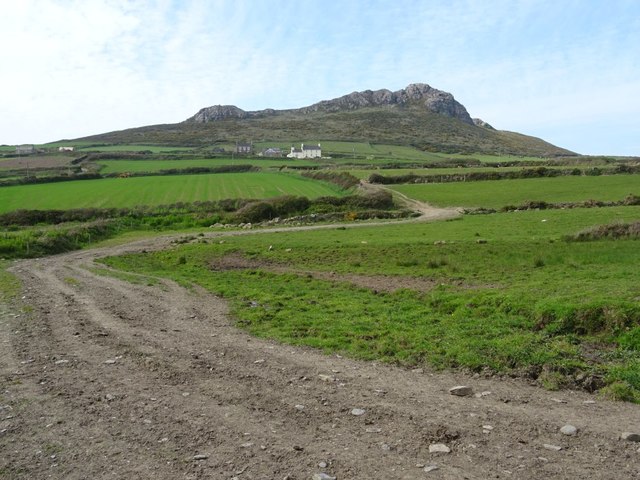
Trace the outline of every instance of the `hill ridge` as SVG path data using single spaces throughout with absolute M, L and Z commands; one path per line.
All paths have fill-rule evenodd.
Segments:
M 82 141 L 123 144 L 142 144 L 198 147 L 205 148 L 237 142 L 292 142 L 343 141 L 410 146 L 427 152 L 535 156 L 543 157 L 572 156 L 577 154 L 537 138 L 518 133 L 495 129 L 481 119 L 472 119 L 465 107 L 450 94 L 423 83 L 414 83 L 394 92 L 386 89 L 355 92 L 329 100 L 323 100 L 302 108 L 279 110 L 270 108 L 256 111 L 246 111 L 234 105 L 216 105 L 200 109 L 196 114 L 179 123 L 146 126 L 84 137 Z
M 294 109 L 277 110 L 272 108 L 254 111 L 246 111 L 234 105 L 216 105 L 200 109 L 196 114 L 189 118 L 184 122 L 207 123 L 233 118 L 239 119 L 256 118 L 286 114 L 306 114 L 318 112 L 333 113 L 341 111 L 350 111 L 368 107 L 391 106 L 406 106 L 413 105 L 422 106 L 428 111 L 455 118 L 465 123 L 473 125 L 473 120 L 464 106 L 455 100 L 454 96 L 450 93 L 436 89 L 427 84 L 421 83 L 414 83 L 401 90 L 391 91 L 387 89 L 357 91 L 329 100 L 323 100 L 308 106 Z

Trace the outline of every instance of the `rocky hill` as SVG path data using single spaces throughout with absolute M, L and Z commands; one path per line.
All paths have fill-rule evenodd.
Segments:
M 204 123 L 232 118 L 236 119 L 257 118 L 287 114 L 308 114 L 320 112 L 331 113 L 356 110 L 369 107 L 396 106 L 414 106 L 423 107 L 425 111 L 444 115 L 461 121 L 468 124 L 473 125 L 473 121 L 465 107 L 454 99 L 453 95 L 433 88 L 426 84 L 411 84 L 407 88 L 392 92 L 386 89 L 371 91 L 355 92 L 335 99 L 321 101 L 310 106 L 297 109 L 281 110 L 268 109 L 248 112 L 231 105 L 218 105 L 201 109 L 197 114 L 185 121 L 189 122 Z
M 148 126 L 87 137 L 82 140 L 116 143 L 145 143 L 166 145 L 205 146 L 238 141 L 349 141 L 407 145 L 425 150 L 452 153 L 478 153 L 547 156 L 575 155 L 573 152 L 557 147 L 537 138 L 510 132 L 496 130 L 481 119 L 472 119 L 464 106 L 455 100 L 452 94 L 438 90 L 428 85 L 418 83 L 394 92 L 385 89 L 356 92 L 330 100 L 324 100 L 299 109 L 246 111 L 232 105 L 217 105 L 203 108 L 185 121 L 175 124 Z

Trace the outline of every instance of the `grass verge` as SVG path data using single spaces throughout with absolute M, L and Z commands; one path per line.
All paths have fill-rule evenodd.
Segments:
M 146 275 L 168 277 L 187 285 L 196 283 L 228 299 L 239 326 L 254 334 L 297 345 L 306 345 L 363 359 L 375 359 L 407 366 L 428 365 L 438 368 L 460 368 L 526 376 L 551 389 L 570 385 L 603 392 L 610 397 L 640 402 L 640 272 L 634 267 L 640 259 L 636 241 L 625 239 L 578 243 L 562 241 L 562 237 L 615 214 L 623 220 L 640 216 L 639 207 L 622 207 L 613 209 L 504 213 L 433 224 L 395 225 L 373 228 L 268 234 L 226 238 L 223 243 L 187 245 L 168 251 L 104 259 L 109 266 Z M 332 281 L 270 269 L 274 263 L 302 270 L 364 275 L 382 274 L 433 280 L 437 287 L 425 292 L 408 288 L 390 292 L 357 287 L 345 281 Z M 214 260 L 232 253 L 261 262 L 262 267 L 215 270 L 210 267 Z

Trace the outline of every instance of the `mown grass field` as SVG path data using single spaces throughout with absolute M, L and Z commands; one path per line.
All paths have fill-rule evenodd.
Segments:
M 192 244 L 176 250 L 107 259 L 108 265 L 140 273 L 169 277 L 186 284 L 196 283 L 229 299 L 239 325 L 258 335 L 362 358 L 382 360 L 409 366 L 422 365 L 513 372 L 535 378 L 548 388 L 556 388 L 587 375 L 601 375 L 608 386 L 602 391 L 619 398 L 640 400 L 640 268 L 640 252 L 636 240 L 608 240 L 580 243 L 563 241 L 563 237 L 593 225 L 640 218 L 640 207 L 608 208 L 519 212 L 467 217 L 442 223 L 393 225 L 383 227 L 266 234 L 226 238 L 224 243 Z M 426 291 L 407 289 L 389 292 L 357 287 L 341 279 L 340 274 L 381 275 L 433 280 L 434 288 Z M 229 253 L 260 261 L 260 266 L 243 270 L 212 270 L 209 263 Z M 306 274 L 277 273 L 269 269 L 271 262 L 298 270 Z M 315 271 L 335 272 L 335 281 L 315 279 L 309 274 Z
M 565 176 L 561 177 L 451 183 L 443 184 L 426 184 L 392 185 L 392 189 L 410 197 L 439 206 L 452 206 L 498 208 L 508 205 L 519 205 L 527 201 L 566 202 L 575 202 L 588 200 L 611 201 L 621 200 L 629 194 L 640 195 L 640 175 L 612 175 L 610 176 Z
M 345 167 L 344 170 L 361 179 L 366 179 L 372 174 L 376 174 L 386 176 L 396 176 L 412 174 L 424 176 L 460 174 L 482 172 L 490 172 L 488 173 L 501 172 L 520 171 L 536 167 L 522 167 L 516 166 L 506 167 L 502 167 L 482 166 L 484 167 L 444 168 L 353 168 Z M 570 168 L 566 166 L 549 166 L 544 168 L 560 170 Z M 590 168 L 589 166 L 577 166 L 572 168 L 577 168 L 583 170 Z M 601 167 L 605 172 L 607 167 Z
M 269 198 L 284 195 L 296 195 L 314 198 L 321 196 L 339 196 L 345 193 L 337 187 L 323 182 L 314 181 L 294 174 L 262 172 L 247 173 L 188 175 L 102 179 L 7 187 L 0 188 L 0 213 L 21 209 L 64 209 L 98 207 L 132 207 L 138 205 L 156 205 L 233 198 Z
M 199 159 L 169 160 L 102 160 L 97 163 L 103 166 L 99 173 L 105 174 L 127 172 L 157 172 L 161 170 L 174 169 L 184 169 L 194 167 L 213 167 L 231 165 L 246 165 L 248 164 L 263 168 L 278 168 L 282 166 L 293 166 L 295 167 L 317 165 L 313 161 L 307 160 L 274 159 L 234 158 Z

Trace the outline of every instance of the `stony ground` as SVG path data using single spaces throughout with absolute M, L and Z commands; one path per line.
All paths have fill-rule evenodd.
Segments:
M 234 327 L 223 300 L 205 292 L 187 290 L 165 281 L 153 286 L 133 284 L 90 272 L 95 257 L 167 246 L 168 239 L 156 239 L 110 249 L 99 249 L 18 262 L 11 268 L 25 286 L 20 304 L 0 313 L 0 478 L 57 479 L 300 479 L 627 479 L 640 478 L 640 443 L 620 439 L 622 432 L 640 432 L 640 406 L 607 402 L 585 393 L 569 391 L 547 392 L 520 380 L 476 377 L 401 368 L 352 360 L 254 338 Z M 469 385 L 475 394 L 459 397 L 448 393 L 456 385 Z M 577 435 L 565 435 L 559 430 L 567 424 L 577 427 Z

